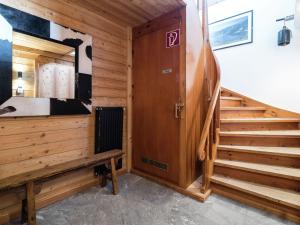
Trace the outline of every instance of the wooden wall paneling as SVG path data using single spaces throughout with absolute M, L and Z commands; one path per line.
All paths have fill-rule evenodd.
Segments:
M 128 65 L 128 56 L 130 43 L 129 39 L 131 31 L 128 27 L 112 22 L 100 15 L 89 11 L 74 1 L 62 0 L 57 1 L 15 0 L 0 0 L 1 3 L 38 16 L 89 34 L 93 37 L 93 106 L 120 106 L 126 108 L 128 99 L 127 80 L 131 69 Z M 18 118 L 0 118 L 0 177 L 5 177 L 34 169 L 56 164 L 94 154 L 94 114 L 87 116 L 28 117 Z M 83 170 L 62 178 L 57 178 L 44 184 L 41 192 L 36 201 L 37 208 L 43 207 L 72 194 L 97 184 L 99 180 L 94 178 L 93 170 Z M 0 205 L 0 223 L 8 222 L 12 218 L 19 215 L 20 207 L 20 202 L 14 197 L 2 195 Z M 125 114 L 123 140 L 123 151 L 127 150 L 128 131 L 127 108 Z M 126 170 L 127 156 L 125 154 L 122 172 Z M 2 204 L 2 198 L 6 200 Z
M 42 189 L 40 193 L 36 197 L 36 205 L 38 209 L 46 206 L 59 200 L 90 187 L 98 184 L 98 178 L 93 177 L 93 169 L 85 169 L 78 172 L 72 172 L 65 175 L 46 182 L 42 184 Z M 21 208 L 21 202 L 14 193 L 8 196 L 1 196 L 0 209 L 0 222 L 1 224 L 8 221 L 8 218 L 12 218 L 19 217 Z
M 18 76 L 18 72 L 21 71 L 23 72 L 23 78 L 22 78 L 24 86 L 23 85 L 24 91 L 24 96 L 27 97 L 33 97 L 34 95 L 35 88 L 34 84 L 35 70 L 35 61 L 32 57 L 27 58 L 27 55 L 21 54 L 19 51 L 16 55 L 16 53 L 17 52 L 13 51 L 13 94 L 15 97 L 16 93 Z
M 203 86 L 204 78 L 203 41 L 202 26 L 199 17 L 199 13 L 192 0 L 186 0 L 187 5 L 186 8 L 186 75 L 186 134 L 187 165 L 187 183 L 191 184 L 194 181 L 201 175 L 201 164 L 197 157 L 197 148 L 200 141 L 201 131 L 203 127 L 206 114 L 204 105 L 206 105 Z
M 93 36 L 94 40 L 98 38 L 104 41 L 116 44 L 122 46 L 122 44 L 126 44 L 126 29 L 119 28 L 122 32 L 115 34 L 109 30 L 103 30 L 103 27 L 100 25 L 105 21 L 100 17 L 96 24 L 90 25 L 85 22 L 91 17 L 89 12 L 86 12 L 81 18 L 79 14 L 72 12 L 72 15 L 65 15 L 56 11 L 62 7 L 58 2 L 55 7 L 56 8 L 49 9 L 43 1 L 39 1 L 39 5 L 34 3 L 29 0 L 20 1 L 14 0 L 0 0 L 0 4 L 1 3 L 28 13 L 33 14 L 42 18 L 50 20 L 62 25 L 87 33 Z M 85 20 L 81 19 L 85 17 Z M 100 27 L 94 27 L 98 25 Z
M 127 142 L 127 171 L 130 172 L 132 167 L 132 87 L 132 59 L 132 28 L 128 27 L 128 33 L 127 31 L 128 37 L 128 42 L 127 65 L 128 69 L 127 76 Z
M 94 45 L 93 46 L 93 57 L 95 57 L 99 59 L 106 60 L 113 62 L 119 63 L 125 65 L 126 65 L 126 61 L 124 57 L 124 55 L 118 54 Z
M 104 50 L 113 53 L 114 55 L 121 56 L 126 56 L 126 47 L 128 46 L 121 44 L 124 42 L 118 43 L 111 42 L 108 40 L 104 40 L 100 38 L 95 38 L 97 39 L 93 39 L 93 46 L 102 50 Z M 106 60 L 106 57 L 105 58 Z
M 127 81 L 127 77 L 123 74 L 115 71 L 111 71 L 101 68 L 93 67 L 93 72 L 94 74 L 93 78 L 107 78 L 118 81 L 122 81 L 126 82 Z
M 101 16 L 88 10 L 84 7 L 80 7 L 77 5 L 72 2 L 74 1 L 60 0 L 42 0 L 44 1 L 36 0 L 30 0 L 30 2 L 43 7 L 47 7 L 50 10 L 52 10 L 63 15 L 67 15 L 70 18 L 86 24 L 87 25 L 91 27 L 95 27 L 96 28 L 117 36 L 122 37 L 126 34 L 126 30 L 124 27 L 117 25 L 117 24 L 105 19 Z
M 97 59 L 97 57 L 92 58 L 95 59 L 95 63 L 94 61 L 93 64 L 95 67 L 102 68 L 112 71 L 114 71 L 124 74 L 128 73 L 127 72 L 127 70 L 126 65 L 121 64 L 108 61 L 100 59 Z

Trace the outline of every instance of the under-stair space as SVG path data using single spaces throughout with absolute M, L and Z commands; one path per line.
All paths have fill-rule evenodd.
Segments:
M 264 209 L 299 223 L 300 221 L 300 131 L 299 127 L 300 121 L 300 115 L 272 107 L 253 100 L 226 89 L 222 89 L 221 94 L 221 119 L 220 140 L 217 151 L 217 155 L 214 164 L 213 176 L 211 178 L 211 185 L 213 192 L 251 205 L 259 208 Z

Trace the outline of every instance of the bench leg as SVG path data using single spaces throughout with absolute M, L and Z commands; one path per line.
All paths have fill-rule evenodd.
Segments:
M 34 182 L 29 182 L 26 184 L 26 188 L 27 198 L 26 197 L 27 205 L 27 219 L 28 225 L 36 225 L 36 216 L 35 199 L 34 186 Z
M 111 176 L 112 182 L 113 194 L 115 195 L 119 193 L 119 188 L 117 174 L 115 163 L 115 159 L 113 158 L 111 158 Z

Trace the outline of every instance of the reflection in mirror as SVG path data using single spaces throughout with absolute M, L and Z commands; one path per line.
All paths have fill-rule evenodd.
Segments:
M 69 46 L 28 35 L 13 31 L 13 70 L 12 95 L 16 97 L 50 98 L 67 99 L 75 99 L 75 48 Z

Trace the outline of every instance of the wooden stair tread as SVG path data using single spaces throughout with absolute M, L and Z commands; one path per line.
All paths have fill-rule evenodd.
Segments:
M 211 177 L 211 181 L 215 183 L 223 185 L 227 187 L 231 188 L 251 194 L 259 197 L 263 198 L 292 207 L 298 209 L 300 209 L 300 193 L 295 192 L 283 189 L 276 188 L 249 182 L 243 181 L 217 175 L 215 175 Z
M 217 159 L 216 161 L 215 159 L 215 165 L 220 166 L 237 169 L 264 174 L 269 175 L 281 177 L 294 180 L 300 180 L 300 169 L 278 166 L 261 164 L 244 162 L 238 161 L 234 161 Z
M 225 96 L 221 96 L 221 100 L 231 100 L 242 101 L 243 99 L 239 97 L 235 97 Z
M 230 118 L 228 119 L 221 119 L 221 123 L 275 123 L 273 122 L 278 123 L 283 122 L 281 123 L 292 122 L 296 122 L 296 123 L 300 122 L 300 119 L 296 118 Z
M 300 130 L 270 130 L 266 131 L 264 130 L 262 131 L 222 131 L 220 132 L 220 136 L 227 136 L 244 137 L 242 136 L 249 137 L 277 137 L 292 138 L 299 137 L 300 139 Z
M 264 107 L 221 107 L 221 111 L 266 111 L 266 108 Z
M 224 151 L 223 150 L 249 153 L 266 154 L 270 155 L 274 155 L 290 157 L 299 157 L 300 159 L 300 148 L 294 147 L 275 147 L 255 146 L 241 146 L 223 145 L 219 145 L 218 148 L 218 150 Z

